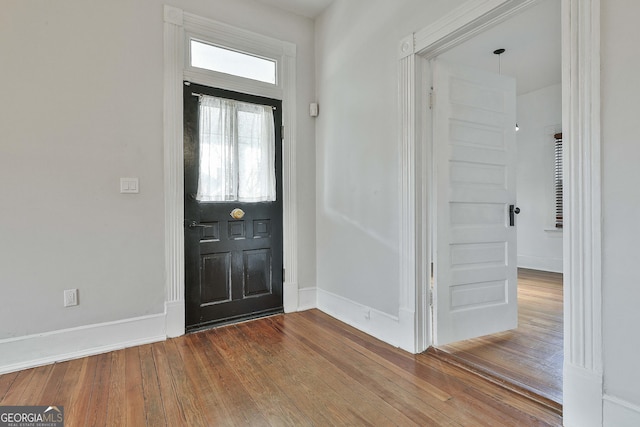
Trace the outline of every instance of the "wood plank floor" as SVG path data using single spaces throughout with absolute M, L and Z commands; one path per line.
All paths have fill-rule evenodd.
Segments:
M 166 341 L 8 374 L 0 376 L 0 405 L 64 405 L 66 426 L 305 426 L 360 425 L 383 426 L 561 426 L 561 417 L 543 407 L 428 354 L 413 355 L 387 345 L 316 310 L 280 315 L 205 331 Z
M 518 275 L 519 327 L 515 330 L 439 347 L 460 361 L 537 394 L 558 404 L 562 403 L 563 330 L 563 299 L 562 274 L 520 269 Z

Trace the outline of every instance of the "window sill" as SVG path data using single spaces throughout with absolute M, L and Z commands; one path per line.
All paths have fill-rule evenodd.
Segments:
M 554 234 L 562 234 L 563 230 L 562 228 L 548 227 L 543 230 L 546 232 Z

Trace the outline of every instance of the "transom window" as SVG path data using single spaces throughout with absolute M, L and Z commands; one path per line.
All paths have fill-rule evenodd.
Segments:
M 205 43 L 191 38 L 190 43 L 190 65 L 194 67 L 232 75 L 275 85 L 277 81 L 277 68 L 275 60 L 268 59 L 242 52 Z

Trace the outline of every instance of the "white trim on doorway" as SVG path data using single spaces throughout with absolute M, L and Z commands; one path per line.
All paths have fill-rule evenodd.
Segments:
M 600 0 L 562 0 L 563 135 L 565 140 L 565 215 L 567 222 L 564 231 L 565 340 L 564 351 L 564 423 L 568 426 L 601 426 L 603 418 L 601 303 L 601 222 L 600 79 Z M 429 222 L 431 218 L 429 153 L 430 149 L 429 89 L 426 78 L 430 59 L 534 4 L 538 0 L 471 0 L 434 23 L 402 39 L 399 44 L 400 137 L 402 166 L 402 212 L 400 263 L 400 309 L 415 310 L 414 319 L 415 352 L 423 351 L 432 344 L 430 329 L 429 283 L 431 254 Z
M 220 88 L 283 100 L 283 122 L 284 126 L 283 159 L 284 267 L 286 271 L 286 279 L 283 285 L 283 300 L 285 312 L 297 311 L 299 298 L 298 281 L 298 251 L 296 167 L 296 45 L 185 12 L 181 9 L 164 5 L 164 164 L 166 295 L 166 329 L 168 338 L 185 334 L 184 243 L 183 239 L 184 201 L 183 162 L 183 117 L 182 94 L 184 80 Z M 187 66 L 187 43 L 191 36 L 223 46 L 277 60 L 278 80 L 275 86 L 219 73 L 196 70 Z

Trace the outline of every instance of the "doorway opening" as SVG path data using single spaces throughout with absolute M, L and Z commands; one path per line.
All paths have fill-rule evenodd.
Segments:
M 476 373 L 502 383 L 558 412 L 562 410 L 563 325 L 563 302 L 562 273 L 557 273 L 527 269 L 518 269 L 519 325 L 517 329 L 511 330 L 436 347 L 432 350 L 442 358 Z
M 523 209 L 517 220 L 518 328 L 468 340 L 438 345 L 438 330 L 433 332 L 437 352 L 450 360 L 495 377 L 499 381 L 509 381 L 528 394 L 539 395 L 542 402 L 561 411 L 563 351 L 562 232 L 554 227 L 555 214 L 554 171 L 554 134 L 561 132 L 562 113 L 560 3 L 555 1 L 544 0 L 513 17 L 440 54 L 438 58 L 515 77 L 517 82 L 517 122 L 520 129 L 516 137 L 519 152 L 516 169 L 517 181 L 517 204 Z M 481 248 L 483 258 L 493 262 L 499 261 L 501 248 L 491 255 L 492 245 L 486 245 Z M 434 240 L 432 250 L 436 271 L 438 268 L 438 245 Z M 433 327 L 438 328 L 437 312 L 440 301 L 435 302 Z M 499 47 L 507 51 L 498 59 L 493 53 Z M 435 103 L 442 102 L 439 90 L 435 87 Z M 432 224 L 437 224 L 438 209 L 434 209 Z M 475 257 L 467 247 L 463 256 Z M 434 193 L 442 193 L 436 187 Z

